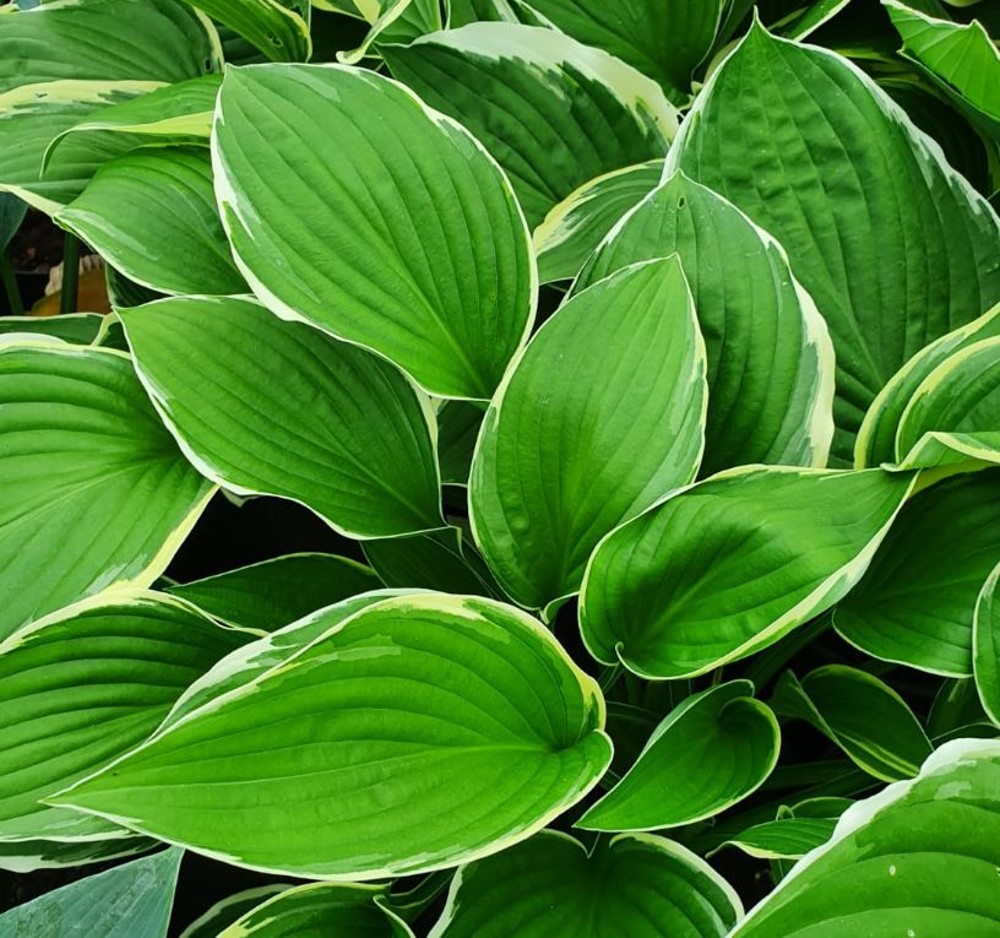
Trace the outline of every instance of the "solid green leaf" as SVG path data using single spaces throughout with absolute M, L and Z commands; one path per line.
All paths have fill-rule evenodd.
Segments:
M 622 215 L 632 208 L 658 184 L 662 171 L 663 160 L 654 160 L 612 171 L 585 183 L 551 209 L 533 233 L 533 244 L 538 260 L 541 283 L 573 278 L 593 251 Z
M 476 540 L 501 586 L 521 605 L 537 608 L 578 591 L 588 558 L 599 539 L 670 491 L 693 480 L 702 455 L 706 394 L 704 350 L 689 289 L 677 257 L 630 266 L 568 300 L 535 336 L 515 364 L 490 407 L 478 443 L 470 478 L 470 515 Z
M 978 597 L 974 615 L 973 638 L 973 666 L 976 686 L 982 706 L 992 721 L 1000 727 L 1000 600 L 997 595 L 1000 582 L 1000 564 L 987 577 Z
M 141 379 L 165 423 L 203 474 L 239 495 L 270 494 L 295 500 L 312 509 L 336 529 L 357 537 L 379 537 L 441 527 L 438 480 L 428 401 L 392 365 L 361 349 L 324 335 L 304 324 L 282 321 L 249 298 L 179 297 L 120 312 Z
M 757 24 L 711 77 L 687 119 L 666 163 L 668 172 L 678 167 L 732 201 L 781 242 L 789 256 L 792 272 L 810 293 L 829 326 L 838 358 L 835 455 L 846 463 L 863 416 L 882 387 L 907 360 L 929 342 L 978 317 L 1000 299 L 1000 221 L 985 200 L 942 160 L 940 150 L 872 80 L 837 53 L 776 38 Z
M 438 110 L 458 120 L 480 139 L 508 174 L 531 227 L 539 225 L 550 210 L 580 186 L 602 174 L 664 156 L 677 127 L 677 113 L 655 82 L 603 51 L 585 46 L 559 31 L 511 23 L 478 23 L 421 37 L 409 46 L 390 46 L 382 50 L 392 73 Z
M 385 887 L 354 884 L 313 883 L 294 887 L 268 899 L 246 913 L 219 934 L 218 938 L 297 938 L 307 935 L 327 935 L 347 938 L 413 938 L 413 933 L 403 921 L 383 906 Z
M 188 0 L 191 4 L 245 38 L 268 59 L 279 62 L 308 60 L 312 53 L 312 44 L 310 32 L 310 4 L 305 0 L 209 0 Z
M 27 205 L 21 200 L 7 192 L 0 192 L 0 251 L 4 251 L 20 227 L 27 212 Z
M 742 915 L 742 904 L 733 889 L 707 864 L 685 848 L 664 838 L 645 834 L 627 834 L 599 841 L 589 853 L 579 841 L 565 834 L 546 830 L 529 840 L 498 855 L 462 867 L 453 881 L 444 913 L 430 932 L 430 938 L 548 938 L 559 935 L 587 938 L 627 935 L 631 938 L 661 938 L 666 935 L 688 938 L 722 938 Z
M 91 938 L 166 938 L 182 851 L 177 849 L 169 849 L 155 854 L 70 883 L 0 915 L 0 933 L 6 938 L 42 938 L 85 935 Z
M 81 196 L 56 215 L 57 222 L 75 234 L 131 280 L 162 293 L 228 294 L 246 292 L 246 284 L 235 266 L 219 218 L 214 197 L 211 166 L 207 149 L 196 147 L 157 147 L 139 149 L 111 160 L 99 169 Z
M 590 561 L 583 586 L 580 613 L 583 638 L 592 655 L 607 665 L 620 661 L 640 676 L 663 678 L 693 677 L 767 647 L 841 599 L 862 575 L 912 487 L 913 477 L 876 470 L 857 472 L 748 467 L 712 478 L 669 498 L 603 539 Z
M 0 339 L 0 434 L 5 442 L 0 457 L 0 592 L 5 597 L 0 612 L 0 639 L 49 612 L 114 585 L 148 586 L 160 575 L 205 506 L 213 490 L 184 459 L 147 400 L 126 355 L 108 349 L 74 347 L 49 337 Z
M 695 4 L 682 0 L 624 0 L 611 4 L 595 0 L 530 0 L 530 6 L 557 27 L 585 44 L 611 53 L 660 83 L 674 100 L 684 104 L 690 93 L 693 72 L 706 58 L 714 43 L 728 0 L 704 0 Z
M 973 613 L 980 588 L 1000 556 L 1000 468 L 947 480 L 917 495 L 900 514 L 863 580 L 836 606 L 834 624 L 841 637 L 872 656 L 939 674 L 961 677 L 972 674 L 972 645 Z
M 603 732 L 604 706 L 597 684 L 578 669 L 543 626 L 519 610 L 488 600 L 425 593 L 384 600 L 340 621 L 274 668 L 184 714 L 112 766 L 51 800 L 109 818 L 238 865 L 323 879 L 376 879 L 443 868 L 495 852 L 526 838 L 578 801 L 595 785 L 611 758 L 611 744 Z
M 428 109 L 404 87 L 371 72 L 336 66 L 271 65 L 229 70 L 222 86 L 213 138 L 217 194 L 236 260 L 260 300 L 284 318 L 305 320 L 341 338 L 370 348 L 398 364 L 430 392 L 449 397 L 490 398 L 509 360 L 525 339 L 533 316 L 537 287 L 527 228 L 510 186 L 496 164 L 466 130 Z M 331 139 L 338 143 L 325 159 L 315 155 L 328 152 Z
M 677 252 L 689 281 L 707 350 L 709 394 L 702 476 L 734 466 L 758 463 L 825 467 L 833 431 L 834 354 L 828 331 L 811 298 L 793 278 L 783 248 L 727 200 L 677 172 L 648 195 L 611 230 L 579 274 L 574 291 L 630 263 Z
M 81 840 L 123 836 L 126 832 L 115 825 L 65 809 L 41 806 L 38 800 L 97 770 L 144 740 L 154 730 L 183 691 L 218 660 L 244 643 L 249 636 L 218 626 L 181 602 L 153 593 L 124 591 L 83 601 L 44 618 L 0 644 L 0 748 L 6 769 L 0 780 L 0 840 L 53 839 Z
M 896 438 L 901 419 L 914 394 L 931 374 L 954 354 L 989 338 L 1000 336 L 1000 303 L 975 320 L 939 338 L 922 349 L 906 362 L 885 386 L 870 407 L 858 432 L 854 454 L 856 468 L 864 468 L 882 463 L 894 463 L 897 459 Z
M 739 679 L 707 689 L 686 699 L 659 724 L 634 765 L 612 790 L 587 811 L 576 826 L 591 830 L 612 831 L 652 830 L 683 825 L 710 818 L 746 798 L 766 780 L 777 763 L 780 746 L 779 724 L 768 706 L 753 698 L 753 684 Z
M 444 402 L 437 412 L 438 440 L 438 455 L 442 481 L 450 484 L 467 485 L 476 440 L 486 412 L 482 406 L 474 402 L 455 400 Z
M 378 587 L 380 581 L 371 569 L 344 557 L 319 553 L 300 553 L 275 558 L 191 582 L 166 587 L 166 592 L 187 600 L 213 617 L 230 624 L 267 631 L 287 625 L 316 610 Z
M 996 934 L 1000 915 L 1000 892 L 997 888 L 997 869 L 1000 865 L 1000 742 L 962 739 L 944 745 L 926 761 L 917 779 L 898 782 L 846 810 L 828 843 L 807 855 L 732 933 L 732 938 L 767 938 L 807 934 L 812 938 L 842 938 L 846 934 L 870 935 L 957 936 L 983 938 Z
M 841 665 L 829 665 L 813 670 L 799 681 L 791 671 L 784 673 L 777 683 L 771 703 L 778 715 L 806 720 L 837 745 L 863 770 L 884 781 L 913 777 L 931 751 L 931 743 L 909 706 L 891 687 L 867 672 Z

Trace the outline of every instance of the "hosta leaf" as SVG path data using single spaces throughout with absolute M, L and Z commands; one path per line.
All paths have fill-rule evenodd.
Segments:
M 212 616 L 230 624 L 268 631 L 287 625 L 316 610 L 378 587 L 379 580 L 371 569 L 344 557 L 318 553 L 299 553 L 275 558 L 196 581 L 167 587 L 166 592 L 187 600 Z
M 271 883 L 267 885 L 245 890 L 228 896 L 216 903 L 181 932 L 180 938 L 218 938 L 221 932 L 244 914 L 262 903 L 267 899 L 291 887 L 291 883 Z
M 5 11 L 0 38 L 0 95 L 21 87 L 66 80 L 103 81 L 141 81 L 178 82 L 222 69 L 221 50 L 211 25 L 186 4 L 163 0 L 89 0 L 85 3 L 63 0 L 42 4 L 27 12 Z
M 935 740 L 945 737 L 953 738 L 962 735 L 959 731 L 963 728 L 982 721 L 986 718 L 973 678 L 951 678 L 943 681 L 933 700 L 926 722 L 926 728 L 929 736 Z
M 239 494 L 271 494 L 299 501 L 349 536 L 378 537 L 435 528 L 441 525 L 436 463 L 427 402 L 394 367 L 363 350 L 326 336 L 301 323 L 283 322 L 252 300 L 239 298 L 179 297 L 120 312 L 141 379 L 168 427 L 204 474 Z
M 658 725 L 635 764 L 614 789 L 590 809 L 576 825 L 585 829 L 611 831 L 648 830 L 677 826 L 712 817 L 748 796 L 765 781 L 777 762 L 780 745 L 778 721 L 767 705 L 754 699 L 752 682 L 737 680 L 711 688 L 686 699 Z
M 157 147 L 137 150 L 111 160 L 100 168 L 82 195 L 56 216 L 58 223 L 76 234 L 134 282 L 164 293 L 191 293 L 224 294 L 246 292 L 246 284 L 234 265 L 215 206 L 211 167 L 207 149 L 192 147 Z
M 531 325 L 537 289 L 528 231 L 507 180 L 492 159 L 464 129 L 428 109 L 402 86 L 372 73 L 338 66 L 269 65 L 229 71 L 222 87 L 213 138 L 217 193 L 237 261 L 261 301 L 284 318 L 305 320 L 333 334 L 372 349 L 394 361 L 433 394 L 488 399 Z M 336 153 L 321 161 L 313 155 L 327 151 L 330 139 L 337 141 Z
M 678 172 L 642 200 L 606 237 L 574 283 L 574 291 L 630 263 L 677 252 L 689 280 L 707 349 L 709 393 L 703 475 L 734 466 L 756 463 L 825 466 L 833 432 L 832 406 L 835 362 L 829 334 L 811 299 L 792 277 L 783 249 L 728 201 Z
M 385 895 L 385 887 L 353 884 L 315 883 L 295 887 L 270 898 L 246 913 L 219 934 L 218 938 L 296 938 L 305 935 L 335 935 L 339 938 L 413 938 L 413 933 L 405 923 L 378 901 Z
M 879 779 L 891 781 L 914 776 L 931 751 L 931 743 L 910 708 L 900 696 L 881 680 L 861 670 L 841 665 L 829 665 L 812 671 L 799 681 L 791 671 L 785 673 L 778 682 L 771 703 L 779 715 L 806 720 L 842 749 L 860 768 Z
M 926 761 L 917 779 L 894 783 L 878 794 L 851 807 L 840 820 L 830 841 L 801 860 L 778 886 L 732 933 L 732 938 L 769 938 L 807 934 L 812 938 L 843 938 L 844 934 L 989 936 L 995 932 L 1000 916 L 1000 891 L 996 887 L 1000 853 L 1000 742 L 964 739 L 945 744 Z
M 690 293 L 677 257 L 630 266 L 572 298 L 536 334 L 500 389 L 489 410 L 477 446 L 470 478 L 471 519 L 477 543 L 505 591 L 522 605 L 537 608 L 578 591 L 589 555 L 600 538 L 662 497 L 664 493 L 692 481 L 701 459 L 706 395 L 704 350 Z
M 976 687 L 984 709 L 992 721 L 1000 727 L 1000 598 L 997 593 L 1000 582 L 1000 564 L 993 570 L 980 591 L 975 610 L 973 634 L 973 663 Z
M 815 32 L 818 28 L 830 20 L 850 3 L 850 0 L 813 0 L 784 32 L 787 37 L 793 39 L 803 39 Z
M 45 869 L 57 869 L 74 867 L 128 857 L 147 852 L 158 845 L 155 840 L 137 836 L 123 836 L 106 839 L 77 841 L 29 840 L 6 842 L 0 840 L 0 870 L 16 873 L 27 873 Z
M 603 732 L 604 706 L 596 683 L 577 669 L 547 631 L 524 613 L 488 600 L 427 594 L 385 600 L 341 621 L 278 667 L 186 714 L 108 769 L 53 799 L 98 815 L 128 820 L 128 825 L 240 865 L 326 879 L 372 879 L 445 867 L 495 852 L 529 836 L 581 798 L 596 782 L 610 761 L 610 744 Z
M 1000 435 L 1000 336 L 977 341 L 954 352 L 931 372 L 914 392 L 901 417 L 896 436 L 896 461 L 905 460 L 926 432 L 937 431 L 947 436 L 985 433 L 995 436 Z
M 0 434 L 4 442 L 0 462 L 0 593 L 5 597 L 0 612 L 0 641 L 19 627 L 73 601 L 116 584 L 149 585 L 162 572 L 208 501 L 213 489 L 184 460 L 148 402 L 126 355 L 110 350 L 72 346 L 47 338 L 22 341 L 14 337 L 0 341 Z
M 838 601 L 861 577 L 913 484 L 912 477 L 875 470 L 856 472 L 750 468 L 714 477 L 672 497 L 610 534 L 597 548 L 588 567 L 582 592 L 580 619 L 584 642 L 597 659 L 610 665 L 619 660 L 642 677 L 675 678 L 695 676 L 764 648 Z
M 976 20 L 964 25 L 927 15 L 909 5 L 888 0 L 882 1 L 903 41 L 903 54 L 916 64 L 950 95 L 970 108 L 1000 129 L 1000 53 L 983 24 Z
M 27 211 L 27 205 L 21 200 L 6 192 L 0 192 L 0 251 L 4 251 L 22 224 Z
M 305 0 L 198 0 L 188 0 L 196 7 L 215 20 L 227 26 L 246 39 L 269 59 L 275 61 L 305 61 L 312 55 L 312 48 L 309 22 L 310 4 Z
M 605 173 L 664 156 L 677 127 L 676 111 L 655 83 L 616 58 L 551 29 L 499 22 L 479 23 L 422 37 L 409 46 L 386 47 L 383 52 L 392 72 L 432 106 L 457 119 L 479 138 L 507 171 L 531 227 L 538 226 L 549 211 L 581 185 Z
M 817 797 L 802 801 L 790 807 L 783 806 L 778 810 L 776 819 L 753 825 L 722 844 L 713 853 L 727 846 L 734 846 L 750 856 L 761 859 L 797 859 L 829 840 L 842 813 L 854 803 L 850 799 L 834 797 Z
M 105 317 L 95 313 L 77 313 L 48 317 L 26 316 L 0 316 L 0 335 L 8 335 L 14 333 L 24 335 L 46 335 L 72 344 L 89 345 L 96 340 Z
M 842 637 L 872 656 L 944 675 L 965 676 L 972 674 L 972 643 L 973 613 L 980 588 L 1000 556 L 1000 468 L 951 479 L 918 494 L 901 513 L 866 575 L 835 610 L 834 625 Z
M 986 339 L 1000 336 L 1000 303 L 977 319 L 939 338 L 918 352 L 896 373 L 879 394 L 867 412 L 857 437 L 855 449 L 855 467 L 860 468 L 896 461 L 896 437 L 901 419 L 913 395 L 929 376 L 954 354 Z
M 438 438 L 438 455 L 442 481 L 447 483 L 467 485 L 476 440 L 485 415 L 482 405 L 473 402 L 456 400 L 444 402 L 437 412 Z
M 533 244 L 538 260 L 541 283 L 573 278 L 593 251 L 619 218 L 651 191 L 658 184 L 662 171 L 663 160 L 654 160 L 607 173 L 583 184 L 550 210 L 533 234 Z
M 356 64 L 369 54 L 372 46 L 378 43 L 408 42 L 424 34 L 440 30 L 444 25 L 441 18 L 441 4 L 436 0 L 373 0 L 376 17 L 371 23 L 371 27 L 360 46 L 352 50 L 337 53 L 337 60 L 345 64 Z
M 454 879 L 444 913 L 429 935 L 433 938 L 548 938 L 555 935 L 591 938 L 620 934 L 635 938 L 661 938 L 664 934 L 690 938 L 722 938 L 743 914 L 738 895 L 705 862 L 681 846 L 661 837 L 642 834 L 627 834 L 598 842 L 590 854 L 576 839 L 554 831 L 544 831 L 532 839 L 498 855 L 461 868 Z
M 242 645 L 249 636 L 218 626 L 177 600 L 151 593 L 124 592 L 82 601 L 36 623 L 0 644 L 0 744 L 6 770 L 0 780 L 0 840 L 47 839 L 81 840 L 122 835 L 126 832 L 102 820 L 64 809 L 41 806 L 38 800 L 99 769 L 149 736 L 184 690 L 220 658 Z
M 676 101 L 683 103 L 689 96 L 693 71 L 711 51 L 728 0 L 705 0 L 694 4 L 680 0 L 624 0 L 610 5 L 599 0 L 530 0 L 530 6 L 557 27 L 585 44 L 607 51 L 659 82 Z
M 7 938 L 44 938 L 48 936 L 86 935 L 92 938 L 166 938 L 182 851 L 170 849 L 76 881 L 14 908 L 0 915 L 0 933 Z
M 934 339 L 979 316 L 1000 298 L 1000 255 L 996 250 L 1000 224 L 989 204 L 943 161 L 939 150 L 875 84 L 847 60 L 827 50 L 777 39 L 757 24 L 706 85 L 667 160 L 667 171 L 678 166 L 698 181 L 722 193 L 778 239 L 788 252 L 793 273 L 812 295 L 829 326 L 838 358 L 835 455 L 848 461 L 863 415 L 886 382 L 913 354 Z

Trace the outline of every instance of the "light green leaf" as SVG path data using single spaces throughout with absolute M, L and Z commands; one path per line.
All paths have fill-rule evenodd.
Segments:
M 337 66 L 271 65 L 229 70 L 222 86 L 213 139 L 217 194 L 237 262 L 262 302 L 284 318 L 304 320 L 337 336 L 372 349 L 398 364 L 430 392 L 449 397 L 490 398 L 513 354 L 528 336 L 538 286 L 525 222 L 504 174 L 467 131 L 421 104 L 407 89 L 374 73 Z M 329 140 L 337 140 L 336 151 L 324 160 L 314 156 L 329 149 Z
M 778 810 L 776 819 L 753 825 L 715 849 L 714 853 L 726 846 L 734 846 L 750 856 L 761 859 L 797 859 L 829 840 L 842 813 L 854 803 L 850 799 L 834 797 L 817 797 L 802 801 L 790 807 L 783 806 Z
M 855 449 L 855 468 L 863 468 L 896 461 L 896 436 L 902 416 L 915 392 L 933 372 L 955 353 L 987 339 L 1000 336 L 1000 303 L 977 319 L 939 338 L 922 349 L 906 362 L 885 386 L 870 407 L 858 432 Z
M 890 0 L 881 0 L 903 41 L 902 54 L 913 62 L 951 96 L 1000 129 L 1000 53 L 983 24 L 977 20 L 961 24 L 927 15 L 912 6 Z
M 350 537 L 381 537 L 440 527 L 439 487 L 428 403 L 393 366 L 363 350 L 324 335 L 300 323 L 284 322 L 248 298 L 177 297 L 120 312 L 141 379 L 163 420 L 202 473 L 237 494 L 270 494 L 299 501 Z
M 179 82 L 222 69 L 222 57 L 216 34 L 208 21 L 185 4 L 163 0 L 62 0 L 43 4 L 27 12 L 7 12 L 0 30 L 0 101 L 9 91 L 48 82 L 77 81 L 93 82 L 152 81 L 167 83 Z
M 767 938 L 808 934 L 812 938 L 842 938 L 846 934 L 936 936 L 952 935 L 967 938 L 992 936 L 1000 919 L 1000 892 L 997 888 L 997 869 L 1000 864 L 1000 742 L 962 739 L 944 745 L 927 760 L 917 779 L 894 783 L 880 793 L 853 806 L 841 818 L 830 841 L 802 859 L 767 898 L 763 900 L 733 932 L 731 938 Z
M 219 934 L 217 938 L 300 938 L 305 935 L 328 935 L 346 938 L 413 938 L 413 933 L 403 921 L 382 905 L 386 890 L 384 886 L 351 884 L 315 883 L 295 887 L 270 898 L 249 911 Z
M 973 613 L 980 588 L 1000 555 L 1000 468 L 951 479 L 920 493 L 904 508 L 864 578 L 836 608 L 833 622 L 841 637 L 876 658 L 904 664 L 934 673 L 958 677 L 972 675 L 972 643 Z
M 268 631 L 287 625 L 316 610 L 378 587 L 380 582 L 371 569 L 344 557 L 319 553 L 300 553 L 275 558 L 188 583 L 166 587 L 166 592 L 185 599 L 215 618 L 233 625 Z
M 785 35 L 791 39 L 801 40 L 810 35 L 834 17 L 849 4 L 851 0 L 814 0 L 793 22 L 791 26 L 785 31 Z
M 578 591 L 591 550 L 613 528 L 643 511 L 667 492 L 693 480 L 703 449 L 703 423 L 706 404 L 705 356 L 691 295 L 677 257 L 630 266 L 571 298 L 536 334 L 505 380 L 489 409 L 477 446 L 470 478 L 470 516 L 476 541 L 501 585 L 521 605 L 538 608 Z
M 0 645 L 0 750 L 4 755 L 5 771 L 0 780 L 0 840 L 57 839 L 72 841 L 127 836 L 127 832 L 98 818 L 38 804 L 38 800 L 97 770 L 147 738 L 184 690 L 218 660 L 247 641 L 250 636 L 218 626 L 185 604 L 161 595 L 136 591 L 119 591 L 74 604 L 26 628 Z
M 187 0 L 194 6 L 246 39 L 272 61 L 306 61 L 312 55 L 312 43 L 310 33 L 310 3 L 305 0 Z
M 49 317 L 27 316 L 0 316 L 0 335 L 18 334 L 26 338 L 39 335 L 48 336 L 76 345 L 89 345 L 95 342 L 105 317 L 95 313 L 77 313 Z
M 613 790 L 589 809 L 576 826 L 591 830 L 614 831 L 650 830 L 678 826 L 710 818 L 744 799 L 763 783 L 777 764 L 780 746 L 780 732 L 776 718 L 767 705 L 753 698 L 753 685 L 750 681 L 739 680 L 709 688 L 684 700 L 657 727 L 634 765 Z
M 597 684 L 578 669 L 546 630 L 524 613 L 488 600 L 427 594 L 385 600 L 338 622 L 297 653 L 269 671 L 185 714 L 113 766 L 50 800 L 110 818 L 238 865 L 331 880 L 375 879 L 442 868 L 494 853 L 528 837 L 589 792 L 610 761 L 611 744 L 603 732 L 604 706 Z
M 689 98 L 693 72 L 706 58 L 714 43 L 728 0 L 704 0 L 694 3 L 683 0 L 624 0 L 611 4 L 595 0 L 530 0 L 530 6 L 557 27 L 583 43 L 603 50 L 621 59 L 661 84 L 673 100 L 682 104 Z
M 997 595 L 1000 582 L 1000 564 L 993 570 L 981 589 L 975 609 L 973 632 L 973 664 L 976 686 L 983 708 L 994 723 L 1000 726 L 1000 602 Z
M 1000 335 L 976 341 L 955 351 L 930 372 L 913 393 L 900 419 L 895 444 L 897 461 L 909 460 L 909 454 L 925 434 L 934 431 L 945 435 L 986 434 L 980 441 L 985 442 L 1000 432 Z
M 588 47 L 555 30 L 510 23 L 478 23 L 422 37 L 410 45 L 385 47 L 383 54 L 394 75 L 414 89 L 427 103 L 460 121 L 481 140 L 507 172 L 530 225 L 536 227 L 556 204 L 569 196 L 578 187 L 600 175 L 652 159 L 663 157 L 677 128 L 677 113 L 656 83 L 607 53 Z
M 45 336 L 29 340 L 12 336 L 0 342 L 0 434 L 5 442 L 0 460 L 0 593 L 5 597 L 0 612 L 0 638 L 60 607 L 114 585 L 148 586 L 160 575 L 202 511 L 214 489 L 188 465 L 161 424 L 136 379 L 128 357 L 112 350 L 71 346 Z
M 548 829 L 526 842 L 495 856 L 461 868 L 453 881 L 444 913 L 430 933 L 430 938 L 550 938 L 557 935 L 579 938 L 603 938 L 617 934 L 638 938 L 661 938 L 666 935 L 694 938 L 722 938 L 742 915 L 742 906 L 734 890 L 703 861 L 683 847 L 662 837 L 643 834 L 625 834 L 609 840 L 601 838 L 590 853 L 574 838 Z
M 813 670 L 799 681 L 791 671 L 784 672 L 777 685 L 771 703 L 778 715 L 806 720 L 843 750 L 861 769 L 882 780 L 891 781 L 916 776 L 921 764 L 931 753 L 931 743 L 908 705 L 894 690 L 877 678 L 861 670 L 841 665 L 830 665 Z
M 476 402 L 462 401 L 445 401 L 437 411 L 438 439 L 438 455 L 442 481 L 450 484 L 467 485 L 476 440 L 485 415 L 484 407 Z
M 651 191 L 658 183 L 662 172 L 663 160 L 652 161 L 609 172 L 583 184 L 550 210 L 533 232 L 533 244 L 538 260 L 541 283 L 573 278 L 593 251 L 619 218 Z
M 703 475 L 734 466 L 758 463 L 825 467 L 833 431 L 834 355 L 829 333 L 811 298 L 792 276 L 783 248 L 727 200 L 678 172 L 653 191 L 617 223 L 582 270 L 574 286 L 575 291 L 630 263 L 677 252 L 689 280 L 707 349 L 709 393 Z
M 207 149 L 195 147 L 157 147 L 140 149 L 113 159 L 100 168 L 82 195 L 55 216 L 58 223 L 78 236 L 134 282 L 163 293 L 192 293 L 225 294 L 246 292 L 246 284 L 234 265 L 215 205 L 211 167 Z
M 70 883 L 0 915 L 0 933 L 6 938 L 46 938 L 58 936 L 85 935 L 94 938 L 166 938 L 182 851 L 170 849 Z
M 913 477 L 874 470 L 854 472 L 752 467 L 717 476 L 671 497 L 607 536 L 590 559 L 582 591 L 580 618 L 584 641 L 595 658 L 609 665 L 619 660 L 638 675 L 655 678 L 694 677 L 766 647 L 840 600 L 861 577 L 913 485 Z
M 876 395 L 899 368 L 927 343 L 976 318 L 1000 299 L 1000 221 L 985 200 L 945 162 L 940 150 L 870 78 L 835 52 L 774 38 L 757 24 L 707 82 L 668 157 L 666 172 L 679 168 L 728 198 L 782 243 L 790 259 L 792 272 L 810 293 L 829 326 L 838 358 L 835 456 L 845 462 L 851 458 L 855 434 Z

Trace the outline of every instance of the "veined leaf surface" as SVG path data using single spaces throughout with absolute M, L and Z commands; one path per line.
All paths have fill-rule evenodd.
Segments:
M 701 459 L 706 395 L 704 346 L 699 332 L 692 298 L 677 257 L 627 267 L 567 301 L 534 337 L 501 386 L 484 421 L 470 475 L 471 519 L 476 540 L 501 585 L 520 604 L 536 609 L 578 591 L 589 555 L 601 537 L 669 492 L 692 481 Z
M 312 55 L 312 42 L 310 32 L 310 3 L 305 0 L 209 0 L 188 0 L 196 7 L 215 20 L 229 27 L 247 40 L 267 58 L 277 62 L 307 60 Z
M 669 498 L 603 539 L 590 560 L 582 591 L 580 619 L 584 642 L 597 659 L 608 664 L 620 661 L 640 676 L 659 678 L 693 677 L 765 647 L 840 600 L 863 574 L 915 481 L 912 476 L 874 470 L 855 472 L 750 467 L 715 477 Z
M 121 821 L 131 827 L 245 866 L 324 879 L 374 879 L 447 867 L 492 853 L 526 838 L 581 798 L 596 782 L 610 761 L 611 744 L 603 732 L 604 706 L 597 684 L 577 668 L 541 624 L 515 609 L 488 600 L 423 594 L 378 602 L 335 625 L 281 665 L 179 717 L 148 742 L 108 768 L 52 800 Z
M 395 367 L 362 349 L 326 336 L 303 324 L 281 321 L 251 299 L 228 297 L 178 297 L 119 312 L 136 359 L 137 370 L 160 415 L 202 473 L 239 494 L 273 494 L 305 504 L 339 530 L 361 537 L 390 536 L 442 526 L 431 414 L 426 400 Z
M 342 66 L 274 65 L 229 70 L 223 83 L 212 140 L 217 194 L 236 260 L 257 296 L 282 318 L 302 320 L 349 341 L 371 348 L 409 372 L 426 390 L 441 396 L 489 399 L 510 359 L 526 338 L 535 309 L 537 278 L 527 228 L 511 189 L 500 168 L 465 129 L 424 106 L 407 88 L 371 72 Z M 333 138 L 339 142 L 329 159 L 318 159 Z

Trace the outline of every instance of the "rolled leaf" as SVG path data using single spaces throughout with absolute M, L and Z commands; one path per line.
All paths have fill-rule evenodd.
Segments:
M 689 280 L 707 350 L 709 393 L 703 475 L 734 466 L 756 463 L 826 467 L 833 430 L 834 355 L 829 333 L 811 298 L 792 276 L 784 249 L 730 202 L 678 172 L 655 189 L 617 223 L 590 258 L 574 284 L 574 292 L 628 264 L 677 252 Z
M 475 23 L 422 37 L 410 45 L 386 47 L 382 52 L 393 73 L 433 107 L 457 119 L 482 141 L 508 174 L 531 227 L 539 225 L 550 210 L 580 186 L 602 174 L 664 156 L 677 128 L 677 113 L 656 83 L 609 54 L 582 44 L 555 30 L 509 23 Z
M 489 398 L 531 325 L 537 287 L 528 231 L 510 186 L 495 162 L 465 129 L 429 110 L 405 88 L 374 73 L 337 66 L 268 65 L 228 71 L 222 87 L 212 140 L 217 194 L 236 260 L 258 297 L 282 318 L 303 320 L 337 336 L 372 349 L 398 364 L 430 392 L 449 397 Z M 332 138 L 338 141 L 335 155 L 318 161 Z
M 529 836 L 582 798 L 604 772 L 612 751 L 603 730 L 604 706 L 596 683 L 579 671 L 543 626 L 523 613 L 489 600 L 425 594 L 385 600 L 344 619 L 278 666 L 184 714 L 124 758 L 52 800 L 96 815 L 127 820 L 127 825 L 239 865 L 324 879 L 377 879 L 446 867 L 499 851 Z
M 1000 221 L 985 200 L 943 160 L 940 150 L 873 81 L 837 53 L 774 38 L 758 23 L 713 75 L 686 121 L 667 162 L 666 172 L 678 168 L 728 198 L 780 241 L 787 251 L 794 275 L 809 291 L 830 328 L 838 360 L 835 455 L 845 462 L 851 458 L 855 434 L 877 393 L 907 360 L 932 340 L 978 317 L 1000 299 Z
M 838 601 L 859 580 L 912 487 L 913 477 L 874 470 L 862 472 L 748 468 L 717 476 L 669 498 L 606 537 L 590 559 L 582 591 L 580 618 L 584 642 L 597 659 L 608 664 L 620 661 L 640 676 L 660 678 L 693 677 L 764 648 Z
M 633 766 L 615 788 L 589 809 L 576 825 L 585 829 L 608 831 L 651 830 L 683 825 L 712 817 L 747 797 L 764 782 L 776 765 L 780 747 L 780 734 L 777 720 L 767 705 L 754 699 L 752 682 L 740 680 L 716 686 L 687 698 L 659 724 Z
M 521 605 L 538 608 L 578 591 L 589 556 L 600 538 L 674 489 L 693 480 L 702 454 L 704 413 L 706 405 L 705 356 L 691 295 L 677 257 L 630 266 L 572 298 L 544 325 L 515 364 L 490 407 L 480 435 L 470 477 L 470 514 L 476 540 L 502 587 Z
M 438 481 L 428 402 L 393 366 L 363 350 L 324 335 L 303 324 L 283 322 L 249 298 L 178 297 L 119 312 L 136 359 L 137 372 L 165 423 L 203 474 L 239 494 L 271 494 L 299 501 L 348 536 L 375 538 L 441 527 Z
M 208 0 L 188 0 L 194 6 L 246 39 L 268 59 L 279 62 L 308 60 L 313 52 L 310 31 L 310 4 L 304 0 Z
M 72 346 L 47 337 L 30 340 L 13 336 L 0 342 L 0 434 L 5 442 L 0 462 L 0 592 L 5 598 L 0 611 L 0 640 L 49 612 L 115 585 L 148 586 L 160 575 L 205 506 L 214 489 L 191 468 L 161 424 L 141 388 L 127 356 L 113 350 Z
M 722 938 L 742 915 L 742 904 L 733 889 L 706 863 L 680 845 L 660 837 L 643 834 L 627 834 L 598 842 L 590 853 L 576 839 L 555 831 L 544 831 L 532 839 L 498 855 L 461 868 L 453 881 L 445 910 L 430 933 L 430 938 L 497 938 L 514 935 L 531 938 L 565 935 L 577 938 L 598 938 L 617 933 L 634 938 L 661 938 L 664 934 L 708 938 Z

